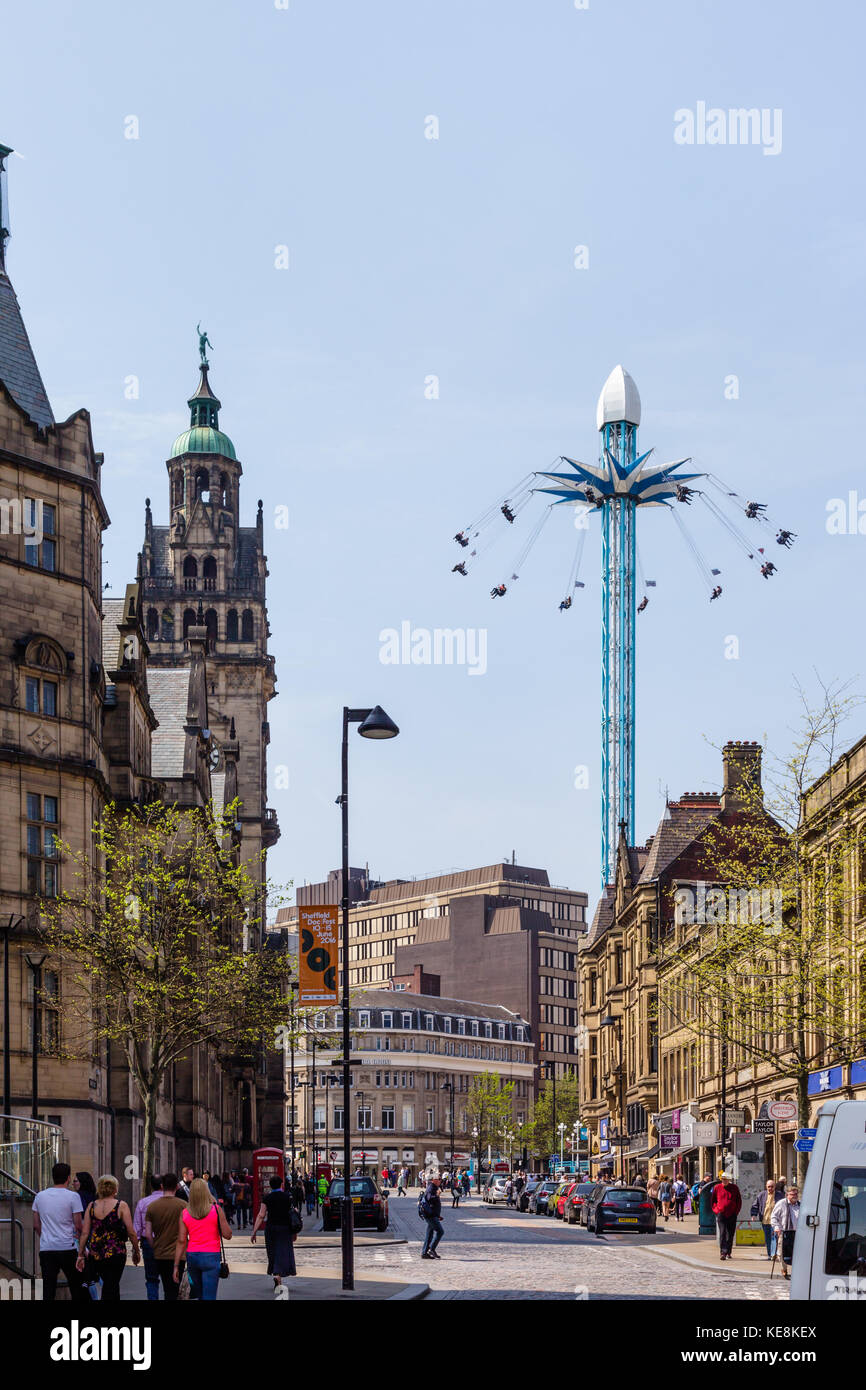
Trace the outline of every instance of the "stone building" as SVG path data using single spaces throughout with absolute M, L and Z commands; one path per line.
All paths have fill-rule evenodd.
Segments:
M 39 1116 L 64 1127 L 73 1167 L 121 1173 L 129 1156 L 140 1156 L 144 1120 L 119 1050 L 83 1058 L 65 1056 L 63 972 L 39 946 L 40 902 L 71 886 L 56 839 L 91 854 L 91 827 L 109 799 L 125 806 L 164 797 L 187 807 L 241 797 L 234 849 L 252 859 L 277 836 L 276 819 L 265 806 L 266 706 L 273 692 L 273 659 L 268 657 L 261 530 L 238 525 L 238 465 L 222 435 L 205 463 L 218 459 L 224 476 L 224 508 L 209 511 L 192 469 L 197 444 L 216 435 L 217 402 L 208 394 L 206 365 L 195 411 L 209 413 L 212 424 L 178 442 L 169 462 L 170 489 L 194 550 L 175 551 L 150 520 L 137 580 L 127 586 L 123 599 L 103 597 L 101 542 L 109 520 L 101 492 L 102 455 L 95 450 L 87 410 L 56 422 L 6 268 L 7 209 L 0 199 L 0 817 L 0 932 L 9 955 L 9 1036 L 2 1039 L 10 1086 L 0 1105 L 14 1115 L 30 1115 L 32 1103 L 31 1062 L 35 999 Z M 215 1169 L 247 1157 L 258 1143 L 281 1142 L 283 1123 L 282 1075 L 269 1082 L 263 1057 L 253 1068 L 219 1064 L 211 1050 L 202 1048 L 176 1066 L 160 1099 L 157 1168 L 186 1163 Z M 240 634 L 230 657 L 215 642 L 211 619 L 198 606 L 219 604 L 229 591 L 239 610 Z M 147 614 L 164 573 L 162 558 L 168 555 L 182 583 L 161 588 L 160 613 L 177 610 L 177 629 L 149 634 Z M 182 582 L 188 552 L 209 578 L 212 558 L 221 586 L 189 591 Z M 0 168 L 11 151 L 0 145 Z M 153 582 L 145 605 L 145 577 Z
M 419 967 L 433 992 L 452 997 L 466 993 L 479 1000 L 503 1005 L 527 1019 L 537 1046 L 535 1090 L 546 1077 L 560 1076 L 577 1066 L 577 950 L 586 930 L 586 893 L 552 885 L 545 870 L 504 862 L 419 880 L 371 881 L 364 870 L 350 869 L 350 942 L 349 979 L 351 988 L 398 986 L 410 982 Z M 297 904 L 339 902 L 341 873 L 335 870 L 325 882 L 297 888 Z M 296 907 L 278 912 L 277 925 L 291 929 L 296 919 Z
M 361 1064 L 352 1068 L 353 1113 L 351 1117 L 353 1165 L 377 1174 L 384 1164 L 408 1167 L 413 1180 L 420 1169 L 450 1162 L 452 1096 L 454 1115 L 454 1163 L 468 1165 L 473 1145 L 466 1105 L 474 1079 L 488 1073 L 512 1083 L 513 1131 L 529 1118 L 534 1074 L 533 1044 L 528 1021 L 506 1007 L 405 991 L 361 990 L 352 998 L 353 1055 Z M 333 1062 L 342 1052 L 332 1044 L 342 1025 L 342 1012 L 329 1009 L 312 1018 L 312 1027 L 300 1040 L 291 1063 L 287 1057 L 286 1090 L 291 1095 L 292 1075 L 295 1083 L 294 1132 L 289 1109 L 285 1149 L 290 1155 L 292 1135 L 297 1156 L 308 1164 L 327 1162 L 342 1168 L 343 1112 L 342 1072 Z M 506 1134 L 491 1157 L 509 1157 Z

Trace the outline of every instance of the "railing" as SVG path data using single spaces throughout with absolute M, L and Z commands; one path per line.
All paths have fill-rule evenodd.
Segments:
M 14 1181 L 36 1192 L 52 1184 L 52 1169 L 55 1163 L 66 1161 L 68 1157 L 68 1142 L 59 1126 L 40 1121 L 20 1117 L 0 1115 L 0 1169 Z
M 37 1276 L 38 1265 L 37 1240 L 33 1222 L 32 1203 L 36 1193 L 0 1167 L 0 1263 L 22 1277 L 31 1279 Z

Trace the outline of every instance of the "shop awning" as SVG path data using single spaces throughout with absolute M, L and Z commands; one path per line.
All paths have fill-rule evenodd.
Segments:
M 675 1160 L 688 1153 L 697 1152 L 696 1146 L 685 1146 L 674 1150 L 658 1150 L 656 1156 L 657 1165 L 671 1160 Z

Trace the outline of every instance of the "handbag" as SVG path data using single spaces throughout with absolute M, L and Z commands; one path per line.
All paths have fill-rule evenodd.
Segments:
M 290 1213 L 290 1228 L 292 1235 L 297 1235 L 303 1230 L 303 1220 L 299 1211 L 293 1207 Z
M 221 1261 L 219 1271 L 219 1279 L 228 1279 L 230 1272 L 226 1259 L 223 1239 L 219 1222 L 219 1208 L 215 1205 L 214 1209 L 217 1214 L 217 1227 L 219 1236 Z

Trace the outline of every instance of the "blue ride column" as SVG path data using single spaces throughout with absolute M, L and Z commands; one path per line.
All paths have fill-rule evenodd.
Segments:
M 620 824 L 624 824 L 629 844 L 634 838 L 635 728 L 636 515 L 637 499 L 625 491 L 604 497 L 602 504 L 602 747 L 601 866 L 602 886 L 614 881 Z M 604 423 L 601 432 L 602 463 L 610 456 L 617 461 L 623 472 L 631 472 L 637 458 L 637 424 L 624 420 Z

